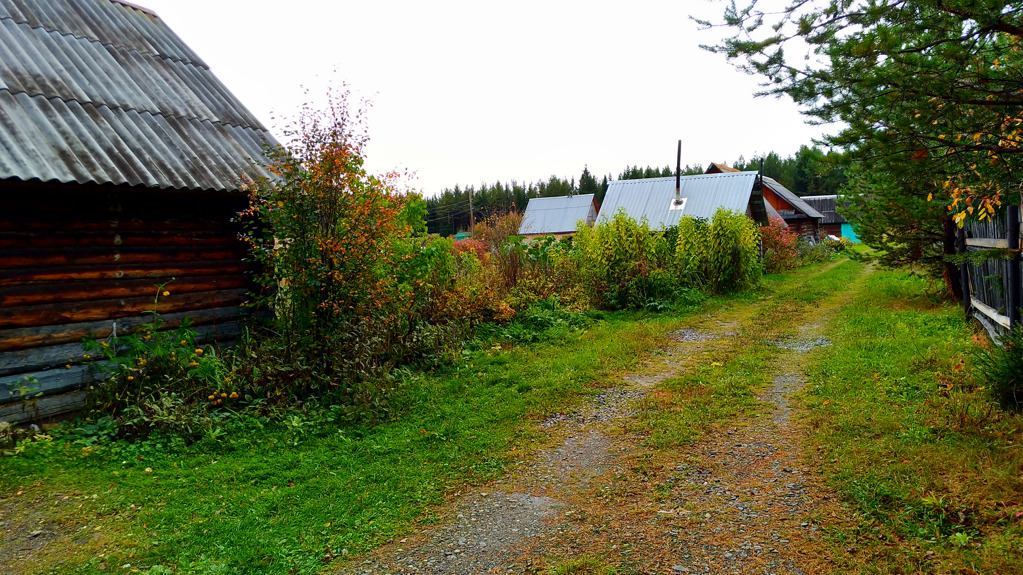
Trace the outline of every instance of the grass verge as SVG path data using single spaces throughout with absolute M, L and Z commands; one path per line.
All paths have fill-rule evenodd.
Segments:
M 1023 417 L 1003 412 L 990 402 L 987 392 L 975 383 L 969 371 L 973 349 L 987 340 L 974 332 L 957 307 L 941 303 L 926 295 L 926 281 L 900 272 L 878 272 L 870 276 L 864 290 L 840 312 L 831 335 L 834 345 L 817 352 L 804 398 L 805 422 L 817 466 L 854 513 L 854 527 L 836 529 L 830 534 L 837 564 L 849 573 L 1023 573 Z

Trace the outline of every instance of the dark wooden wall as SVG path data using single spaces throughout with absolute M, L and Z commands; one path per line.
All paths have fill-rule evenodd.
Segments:
M 836 237 L 842 237 L 842 223 L 834 223 L 832 224 L 821 224 L 820 229 L 820 233 L 822 237 L 826 237 L 828 235 L 832 235 Z
M 172 280 L 166 287 L 171 295 L 159 298 L 158 310 L 169 327 L 189 317 L 203 337 L 224 340 L 236 339 L 251 276 L 244 243 L 238 239 L 239 225 L 230 221 L 245 205 L 244 194 L 236 192 L 189 192 L 107 186 L 0 181 L 0 372 L 0 419 L 14 420 L 55 415 L 81 402 L 81 392 L 73 392 L 89 379 L 90 369 L 83 361 L 82 338 L 126 333 L 152 317 L 143 313 L 153 309 L 158 284 Z M 17 401 L 17 391 L 26 377 L 35 378 L 46 399 L 28 403 Z

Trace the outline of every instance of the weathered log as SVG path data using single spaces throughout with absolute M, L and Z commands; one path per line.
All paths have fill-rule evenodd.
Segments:
M 85 337 L 105 338 L 111 335 L 116 324 L 117 334 L 131 333 L 140 325 L 153 321 L 152 315 L 138 315 L 123 318 L 46 326 L 0 330 L 0 352 L 34 347 L 78 342 Z M 176 328 L 186 317 L 195 327 L 230 320 L 246 315 L 245 309 L 237 306 L 230 306 L 165 314 L 161 314 L 160 318 L 164 327 L 169 329 Z
M 16 402 L 0 406 L 0 421 L 7 421 L 13 423 L 19 423 L 33 420 L 37 421 L 75 411 L 85 406 L 86 396 L 85 391 L 73 391 L 68 393 L 21 402 Z
M 7 250 L 0 252 L 0 278 L 8 277 L 17 273 L 17 268 L 37 268 L 46 266 L 121 265 L 173 262 L 236 260 L 243 258 L 247 255 L 243 247 L 207 249 L 201 246 L 169 246 L 165 247 L 134 248 L 126 247 L 117 249 L 103 248 L 82 248 L 59 250 L 35 250 L 31 249 Z
M 116 318 L 138 315 L 154 309 L 160 313 L 170 313 L 214 307 L 223 307 L 241 304 L 246 299 L 247 289 L 232 289 L 223 291 L 189 293 L 163 299 L 155 306 L 151 297 L 98 300 L 90 302 L 75 302 L 41 305 L 0 307 L 0 328 L 26 327 L 99 320 L 107 318 Z
M 244 274 L 252 269 L 249 263 L 236 259 L 226 259 L 221 261 L 199 261 L 176 263 L 160 262 L 146 265 L 130 264 L 103 267 L 87 266 L 37 268 L 14 270 L 0 270 L 0 286 L 5 287 L 30 283 L 83 280 L 122 279 L 151 278 L 155 280 L 165 280 L 175 277 L 233 274 Z
M 102 354 L 98 350 L 87 353 L 83 343 L 79 341 L 62 344 L 21 349 L 14 351 L 0 352 L 0 377 L 4 381 L 10 381 L 9 376 L 18 376 L 18 379 L 35 371 L 64 368 L 68 365 L 74 366 L 99 359 Z M 189 327 L 196 335 L 196 342 L 201 344 L 217 342 L 226 343 L 235 341 L 242 334 L 242 324 L 236 320 L 221 323 Z M 100 339 L 106 339 L 108 336 L 96 336 Z
M 0 306 L 18 306 L 71 301 L 88 301 L 105 299 L 143 296 L 147 294 L 154 298 L 158 292 L 152 280 L 122 280 L 80 281 L 39 285 L 25 284 L 9 287 L 0 285 Z M 167 289 L 172 291 L 174 297 L 180 294 L 202 291 L 213 291 L 248 287 L 250 282 L 242 275 L 218 275 L 220 276 L 185 277 L 174 281 Z

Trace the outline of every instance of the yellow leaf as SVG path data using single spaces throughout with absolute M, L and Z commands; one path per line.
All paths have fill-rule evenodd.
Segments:
M 932 201 L 933 197 L 933 194 L 931 193 L 929 193 L 927 199 L 928 202 Z

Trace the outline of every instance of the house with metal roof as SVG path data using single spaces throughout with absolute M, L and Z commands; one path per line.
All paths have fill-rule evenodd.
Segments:
M 214 75 L 206 64 L 151 11 L 119 0 L 0 0 L 0 193 L 4 207 L 0 214 L 0 419 L 11 420 L 54 415 L 81 403 L 80 387 L 92 376 L 83 361 L 82 338 L 124 334 L 148 319 L 147 311 L 157 309 L 169 327 L 188 318 L 203 337 L 229 339 L 235 336 L 252 274 L 233 217 L 247 205 L 243 181 L 266 177 L 264 148 L 277 143 L 264 127 Z M 30 404 L 14 401 L 23 383 L 47 396 Z M 169 293 L 157 298 L 157 284 Z
M 821 223 L 823 219 L 823 215 L 800 197 L 783 186 L 772 178 L 763 177 L 765 201 L 775 209 L 791 231 L 796 234 L 815 241 L 820 239 Z
M 531 198 L 528 203 L 522 219 L 518 233 L 528 239 L 539 236 L 552 235 L 559 238 L 576 233 L 580 220 L 591 227 L 597 218 L 598 210 L 594 194 L 582 194 L 580 195 L 551 197 Z
M 785 223 L 789 230 L 808 239 L 816 240 L 820 239 L 820 232 L 823 215 L 807 202 L 772 178 L 763 177 L 763 192 L 765 201 L 776 213 Z M 711 163 L 706 170 L 706 174 L 732 173 L 738 171 L 722 163 Z
M 750 171 L 680 176 L 679 181 L 679 191 L 676 196 L 676 177 L 668 177 L 631 180 L 618 180 L 610 183 L 598 216 L 598 223 L 608 221 L 620 210 L 638 221 L 646 220 L 652 230 L 664 229 L 677 225 L 682 216 L 710 219 L 718 209 L 722 208 L 745 214 L 761 225 L 766 225 L 769 217 L 773 212 L 765 202 L 760 187 L 759 173 Z

